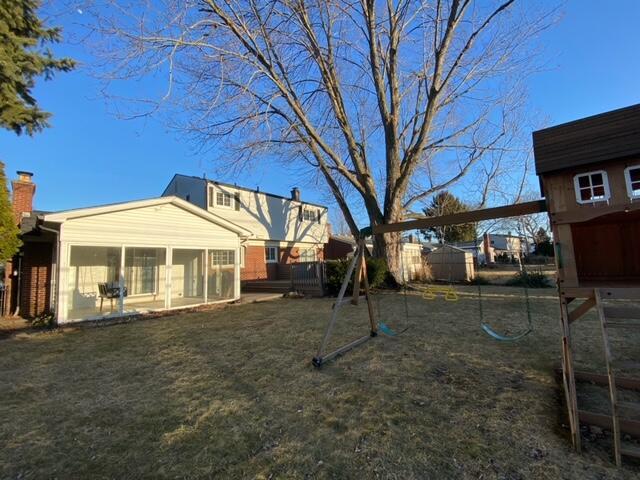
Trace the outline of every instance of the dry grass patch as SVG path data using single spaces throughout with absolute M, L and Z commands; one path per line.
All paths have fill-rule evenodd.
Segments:
M 560 423 L 559 391 L 552 372 L 559 358 L 558 306 L 551 289 L 532 299 L 537 330 L 517 344 L 498 343 L 485 336 L 478 327 L 477 302 L 471 295 L 455 303 L 425 300 L 416 295 L 407 297 L 410 329 L 399 338 L 378 338 L 317 371 L 310 364 L 330 313 L 331 299 L 291 299 L 174 316 L 107 327 L 24 336 L 0 342 L 0 478 L 183 478 L 206 477 L 247 478 L 396 478 L 574 479 L 637 478 L 640 469 L 629 465 L 619 470 L 612 465 L 606 440 L 586 444 L 585 455 L 573 454 Z M 521 298 L 515 295 L 487 298 L 486 309 L 500 329 L 519 329 L 524 321 Z M 336 330 L 335 345 L 366 332 L 365 306 L 345 307 L 345 318 Z M 394 327 L 404 326 L 404 298 L 397 293 L 380 298 L 380 315 Z M 593 351 L 601 349 L 595 321 L 592 325 Z

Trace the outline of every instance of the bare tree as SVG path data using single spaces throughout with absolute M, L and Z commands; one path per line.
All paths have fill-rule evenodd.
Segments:
M 515 0 L 351 0 L 170 0 L 142 3 L 111 0 L 95 9 L 95 28 L 106 38 L 105 65 L 111 66 L 111 78 L 125 79 L 159 73 L 167 74 L 167 88 L 160 98 L 147 98 L 139 114 L 153 113 L 162 104 L 173 106 L 177 125 L 195 136 L 203 144 L 224 147 L 224 161 L 242 167 L 261 158 L 277 159 L 298 173 L 315 174 L 327 185 L 354 236 L 360 234 L 353 199 L 365 210 L 369 225 L 397 222 L 416 204 L 464 179 L 479 166 L 493 161 L 510 148 L 522 96 L 522 79 L 531 65 L 531 39 L 550 23 L 550 16 L 529 2 L 520 7 Z M 376 235 L 374 255 L 386 258 L 392 272 L 398 272 L 399 233 Z M 483 165 L 490 177 L 495 167 Z

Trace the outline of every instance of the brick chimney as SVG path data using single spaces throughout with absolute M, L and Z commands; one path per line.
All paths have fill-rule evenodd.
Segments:
M 12 204 L 15 218 L 17 223 L 19 224 L 24 214 L 29 213 L 33 210 L 33 199 L 36 187 L 32 180 L 33 173 L 24 171 L 17 171 L 18 177 L 17 179 L 12 181 Z
M 291 199 L 296 201 L 300 201 L 300 191 L 298 187 L 294 187 L 291 191 Z
M 485 263 L 490 264 L 494 263 L 494 253 L 493 248 L 491 245 L 491 241 L 489 232 L 485 232 L 483 238 L 483 244 L 485 256 Z

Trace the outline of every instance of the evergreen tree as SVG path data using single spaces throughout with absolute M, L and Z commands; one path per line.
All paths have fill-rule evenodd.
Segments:
M 7 182 L 4 171 L 4 164 L 0 161 L 0 262 L 4 262 L 11 259 L 17 252 L 21 244 L 18 236 L 19 232 L 13 213 L 9 198 L 9 194 L 7 186 Z
M 427 217 L 433 217 L 452 214 L 469 211 L 469 207 L 454 195 L 447 191 L 442 191 L 433 198 L 430 205 L 422 210 Z M 436 227 L 421 231 L 423 235 L 433 234 L 441 242 L 449 243 L 454 242 L 474 241 L 476 237 L 476 225 L 470 222 L 469 224 L 455 225 Z
M 41 110 L 32 94 L 32 90 L 35 84 L 35 77 L 43 75 L 46 80 L 51 79 L 55 71 L 70 71 L 74 66 L 73 60 L 66 58 L 56 59 L 45 44 L 59 42 L 62 31 L 58 28 L 46 28 L 36 14 L 40 5 L 40 0 L 11 0 L 0 2 L 0 127 L 12 130 L 18 134 L 26 133 L 31 135 L 47 127 L 50 114 Z
M 550 257 L 554 257 L 554 250 L 553 245 L 549 236 L 544 228 L 540 226 L 540 229 L 536 233 L 534 238 L 535 246 L 535 254 Z

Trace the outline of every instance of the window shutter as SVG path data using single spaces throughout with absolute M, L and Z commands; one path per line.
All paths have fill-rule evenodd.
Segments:
M 235 210 L 239 212 L 241 204 L 240 200 L 240 196 L 239 192 L 235 192 L 234 196 L 235 202 Z
M 215 197 L 214 199 L 215 193 L 213 187 L 210 186 L 208 189 L 209 195 L 209 207 L 214 207 Z
M 298 220 L 301 222 L 303 221 L 303 207 L 301 206 L 299 206 Z
M 317 211 L 317 223 L 320 224 L 321 222 L 321 218 L 322 212 L 319 208 Z

